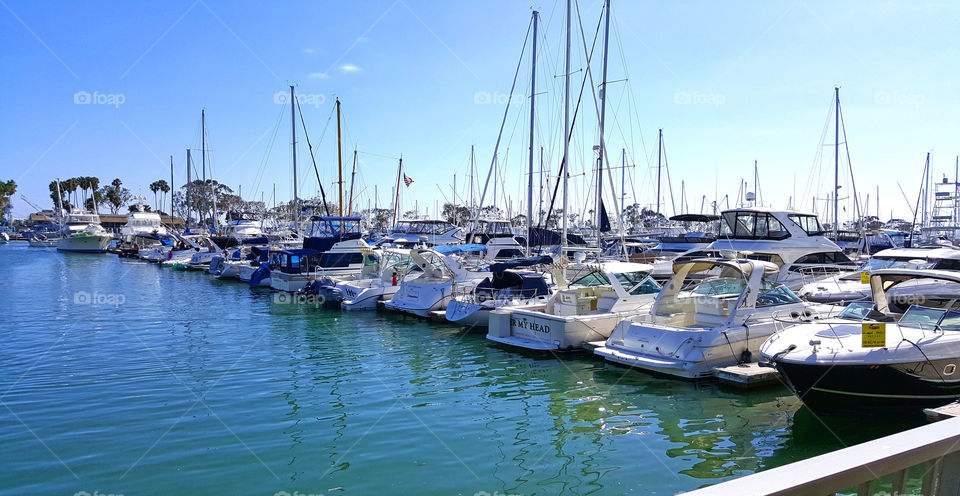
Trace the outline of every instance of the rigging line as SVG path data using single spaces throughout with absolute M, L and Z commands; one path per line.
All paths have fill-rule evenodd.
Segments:
M 261 159 L 257 174 L 255 175 L 253 183 L 251 185 L 255 195 L 258 192 L 266 169 L 266 165 L 273 148 L 285 110 L 284 106 L 281 105 L 279 109 L 276 123 L 273 132 L 273 134 L 267 144 L 267 146 L 263 156 Z
M 296 103 L 297 109 L 301 122 L 304 133 L 304 137 L 308 147 L 309 154 L 311 158 L 316 177 L 320 191 L 324 209 L 327 216 L 330 216 L 329 207 L 328 207 L 324 189 L 320 177 L 314 154 L 312 145 L 310 141 L 304 118 L 301 110 L 299 100 L 297 100 Z
M 479 219 L 479 211 L 482 210 L 484 201 L 492 172 L 495 164 L 500 144 L 503 134 L 504 127 L 506 123 L 515 88 L 523 58 L 532 27 L 533 19 L 531 15 L 531 18 L 518 61 L 515 73 L 501 123 L 493 153 L 491 164 L 477 208 L 477 216 L 471 220 L 471 232 L 476 229 L 477 223 Z
M 557 182 L 554 188 L 549 207 L 543 221 L 548 223 L 553 211 L 558 190 L 564 174 L 569 174 L 566 169 L 568 162 L 568 156 L 562 156 L 557 177 Z M 582 101 L 583 93 L 585 89 L 587 78 L 583 77 L 582 82 L 577 101 L 572 117 L 571 128 L 576 125 L 579 114 L 580 104 Z M 597 32 L 590 51 L 591 57 L 596 46 L 596 42 L 599 35 L 601 24 L 598 20 Z M 574 133 L 570 133 L 570 139 L 567 141 L 572 141 Z M 568 216 L 570 212 L 563 212 L 563 215 Z M 540 223 L 537 228 L 541 228 Z
M 853 190 L 854 201 L 857 224 L 860 224 L 861 218 L 861 212 L 859 200 L 857 193 L 855 180 L 852 167 L 852 163 L 850 159 L 850 152 L 846 133 L 844 116 L 842 110 L 842 106 L 837 109 L 839 110 L 841 129 L 843 133 L 844 145 L 847 157 L 848 167 L 850 175 L 851 186 Z
M 799 205 L 805 205 L 807 200 L 810 195 L 814 180 L 814 173 L 817 177 L 816 184 L 820 184 L 820 173 L 821 169 L 820 164 L 822 161 L 824 144 L 829 129 L 831 117 L 833 111 L 834 101 L 833 95 L 831 95 L 831 102 L 828 107 L 818 146 L 816 150 L 810 173 L 803 191 L 804 202 Z M 811 208 L 816 209 L 815 204 Z

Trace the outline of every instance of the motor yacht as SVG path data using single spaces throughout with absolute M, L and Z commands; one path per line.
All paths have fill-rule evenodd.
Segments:
M 543 304 L 517 307 L 503 307 L 490 312 L 487 339 L 503 344 L 533 350 L 570 350 L 580 348 L 589 341 L 605 340 L 621 320 L 648 312 L 660 287 L 650 276 L 652 265 L 626 262 L 604 262 L 586 266 L 586 270 L 581 270 L 581 276 L 568 285 L 559 277 L 556 281 L 558 288 L 555 294 Z
M 536 270 L 537 266 L 549 268 L 553 261 L 548 255 L 522 259 L 517 259 L 494 263 L 489 266 L 490 275 L 474 287 L 462 292 L 455 294 L 445 310 L 445 317 L 448 321 L 470 327 L 484 328 L 488 327 L 490 312 L 498 308 L 515 307 L 546 304 L 553 292 L 554 287 L 552 274 L 546 270 Z
M 826 238 L 825 232 L 816 215 L 786 210 L 751 207 L 724 211 L 721 216 L 719 237 L 705 250 L 724 253 L 729 258 L 738 257 L 773 262 L 780 268 L 776 281 L 786 285 L 792 290 L 797 290 L 805 284 L 829 274 L 853 273 L 859 265 L 847 257 L 838 245 Z M 689 258 L 701 258 L 700 254 L 695 252 L 684 255 Z
M 66 214 L 62 231 L 62 237 L 57 243 L 57 250 L 63 252 L 86 253 L 105 253 L 113 237 L 101 225 L 99 216 L 95 213 L 81 212 L 72 212 Z
M 813 411 L 880 409 L 907 409 L 916 412 L 924 406 L 941 406 L 960 397 L 960 312 L 957 307 L 960 296 L 960 272 L 930 269 L 879 269 L 870 273 L 869 282 L 872 293 L 872 302 L 852 302 L 836 318 L 789 327 L 771 336 L 759 349 L 763 357 L 774 365 L 797 396 Z M 923 280 L 924 294 L 908 291 L 898 294 L 896 289 Z
M 698 379 L 713 376 L 715 368 L 753 361 L 753 354 L 776 329 L 777 319 L 814 319 L 830 307 L 804 302 L 784 285 L 775 281 L 780 268 L 769 262 L 740 259 L 703 259 L 677 263 L 674 275 L 657 297 L 650 313 L 621 321 L 606 341 L 593 352 L 609 361 L 647 371 L 681 378 Z
M 275 290 L 293 292 L 303 289 L 310 283 L 323 277 L 346 275 L 360 273 L 364 267 L 379 264 L 379 257 L 370 245 L 361 239 L 353 239 L 336 243 L 327 251 L 305 249 L 297 250 L 283 250 L 272 252 L 272 261 L 276 270 L 272 270 L 270 287 Z
M 949 248 L 936 247 L 938 248 L 892 248 L 876 253 L 873 257 L 854 272 L 828 275 L 803 285 L 797 292 L 800 297 L 809 301 L 840 304 L 870 299 L 872 295 L 869 284 L 869 275 L 873 270 L 892 268 L 903 268 L 920 269 L 937 267 L 949 270 L 960 270 L 960 251 Z
M 426 249 L 412 250 L 410 254 L 411 260 L 423 274 L 413 280 L 404 280 L 390 300 L 385 302 L 384 307 L 388 310 L 426 317 L 433 311 L 445 310 L 454 293 L 471 289 L 481 282 L 489 273 L 484 271 L 467 269 L 456 257 L 460 254 L 477 253 L 478 247 L 485 249 L 483 245 L 447 245 Z

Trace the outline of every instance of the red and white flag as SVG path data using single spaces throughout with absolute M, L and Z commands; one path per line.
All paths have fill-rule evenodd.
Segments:
M 403 177 L 404 182 L 407 187 L 409 187 L 414 181 L 413 179 L 404 174 Z

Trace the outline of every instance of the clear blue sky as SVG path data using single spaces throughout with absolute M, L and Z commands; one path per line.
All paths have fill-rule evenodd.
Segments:
M 464 193 L 471 145 L 476 145 L 478 167 L 485 176 L 533 7 L 541 11 L 536 135 L 555 171 L 560 155 L 564 2 L 382 0 L 350 2 L 264 2 L 197 0 L 158 2 L 42 2 L 3 0 L 0 4 L 0 179 L 14 178 L 20 186 L 14 213 L 20 217 L 30 210 L 19 195 L 49 207 L 47 185 L 52 178 L 94 174 L 106 182 L 119 176 L 132 191 L 153 198 L 146 185 L 169 174 L 169 156 L 173 154 L 178 185 L 183 183 L 185 148 L 199 148 L 200 109 L 206 108 L 214 177 L 253 199 L 270 196 L 275 182 L 280 200 L 291 198 L 289 109 L 274 100 L 292 84 L 309 99 L 301 105 L 328 193 L 336 180 L 335 122 L 325 131 L 337 95 L 342 99 L 344 116 L 344 170 L 349 171 L 354 146 L 359 150 L 357 190 L 363 208 L 377 185 L 381 205 L 387 204 L 400 154 L 414 185 L 404 189 L 404 209 L 450 198 L 455 173 L 459 196 Z M 814 165 L 835 84 L 839 85 L 854 172 L 862 196 L 880 190 L 882 217 L 910 215 L 897 180 L 914 202 L 925 154 L 932 150 L 934 175 L 954 171 L 960 110 L 956 80 L 960 66 L 956 28 L 960 5 L 955 2 L 805 1 L 706 2 L 647 2 L 614 0 L 610 56 L 607 145 L 616 166 L 623 147 L 635 165 L 627 182 L 627 203 L 655 204 L 653 173 L 657 128 L 663 128 L 676 203 L 684 180 L 690 210 L 699 211 L 702 197 L 736 197 L 739 178 L 752 178 L 753 160 L 759 161 L 763 203 L 782 208 L 795 193 L 802 208 L 812 209 L 810 196 L 826 196 L 833 150 L 825 150 L 823 165 Z M 503 183 L 516 211 L 526 166 L 528 104 L 511 105 L 500 153 Z M 571 148 L 574 174 L 589 170 L 593 145 L 597 142 L 595 106 L 587 92 Z M 583 1 L 579 7 L 588 44 L 592 44 L 603 2 Z M 585 73 L 583 42 L 576 19 L 572 82 L 574 101 Z M 300 147 L 302 196 L 312 196 L 317 190 L 304 145 Z M 588 187 L 587 174 L 575 176 L 572 209 L 583 209 Z M 529 47 L 514 92 L 521 101 L 529 94 Z M 106 103 L 75 104 L 77 92 L 86 92 Z M 600 80 L 599 43 L 593 68 L 594 83 Z M 669 191 L 664 184 L 665 212 L 671 213 Z

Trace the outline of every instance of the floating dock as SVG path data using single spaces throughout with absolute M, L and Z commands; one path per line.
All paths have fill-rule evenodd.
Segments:
M 753 389 L 759 387 L 764 387 L 781 383 L 777 369 L 770 367 L 762 367 L 756 362 L 742 364 L 719 368 L 715 369 L 716 376 L 721 383 L 743 389 Z
M 955 417 L 960 417 L 960 402 L 953 402 L 940 407 L 923 409 L 928 422 L 934 422 L 944 420 Z

